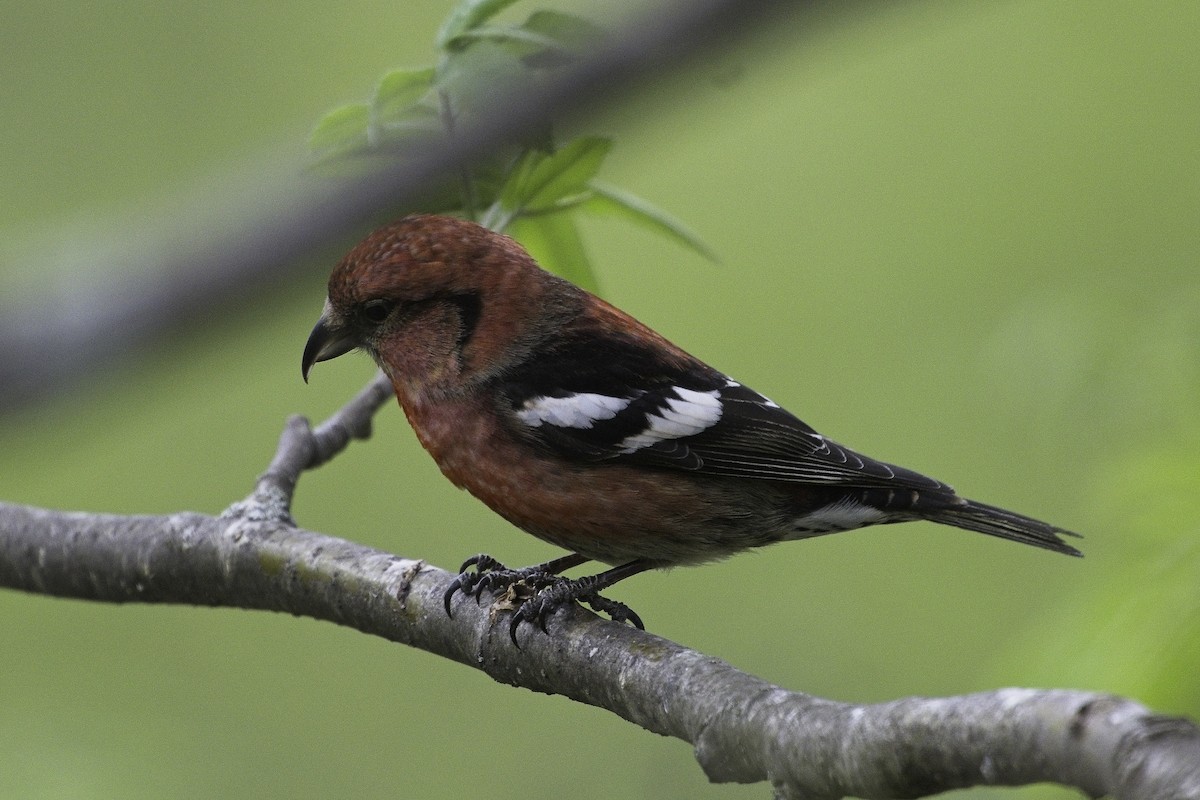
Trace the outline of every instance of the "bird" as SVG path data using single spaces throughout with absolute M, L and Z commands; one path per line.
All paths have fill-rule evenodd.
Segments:
M 484 552 L 466 560 L 443 598 L 448 615 L 455 596 L 507 592 L 515 607 L 509 630 L 514 644 L 522 622 L 545 628 L 554 610 L 577 601 L 642 629 L 642 620 L 629 606 L 600 594 L 619 581 L 647 570 L 715 561 L 752 548 L 883 524 L 926 520 L 1070 555 L 1083 555 L 1061 538 L 1078 534 L 1017 513 L 965 498 L 941 480 L 863 455 L 824 436 L 770 399 L 700 360 L 615 306 L 540 267 L 514 239 L 458 217 L 416 214 L 373 231 L 338 263 L 330 275 L 325 305 L 303 351 L 302 376 L 306 382 L 313 365 L 358 349 L 367 352 L 389 379 L 408 421 L 445 476 L 512 524 L 568 553 L 534 566 L 512 569 Z M 561 573 L 591 561 L 610 567 L 572 580 Z

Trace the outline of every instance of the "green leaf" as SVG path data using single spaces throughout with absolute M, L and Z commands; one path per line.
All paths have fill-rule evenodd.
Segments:
M 309 137 L 309 146 L 319 153 L 345 152 L 367 147 L 368 141 L 368 130 L 370 122 L 370 110 L 368 106 L 360 103 L 340 107 L 326 114 L 315 126 Z
M 589 181 L 595 176 L 611 148 L 612 140 L 602 137 L 579 137 L 548 156 L 529 150 L 502 191 L 500 201 L 505 208 L 520 214 L 550 210 L 559 200 L 587 191 Z
M 510 228 L 510 234 L 524 246 L 538 263 L 547 269 L 594 293 L 598 292 L 598 282 L 572 214 L 558 213 L 514 220 Z
M 398 117 L 413 106 L 430 90 L 435 72 L 433 67 L 416 69 L 400 69 L 391 71 L 384 75 L 377 85 L 372 103 L 372 107 L 376 123 L 386 122 L 391 119 Z
M 457 38 L 477 27 L 516 2 L 516 0 L 463 0 L 450 14 L 437 34 L 436 45 L 439 49 L 445 49 Z
M 594 180 L 589 183 L 593 195 L 581 204 L 582 210 L 603 215 L 620 217 L 649 229 L 691 249 L 710 261 L 719 262 L 717 256 L 698 236 L 677 219 L 639 197 L 609 185 Z

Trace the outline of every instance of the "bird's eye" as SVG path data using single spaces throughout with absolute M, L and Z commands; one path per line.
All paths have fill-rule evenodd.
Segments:
M 393 304 L 389 301 L 380 299 L 367 302 L 363 305 L 361 313 L 364 320 L 372 324 L 379 324 L 385 321 L 393 308 Z

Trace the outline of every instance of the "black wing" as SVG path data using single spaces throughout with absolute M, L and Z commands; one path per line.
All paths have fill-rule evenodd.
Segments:
M 667 361 L 658 349 L 629 337 L 609 335 L 562 341 L 505 378 L 501 392 L 518 428 L 554 453 L 570 459 L 634 463 L 737 477 L 834 485 L 950 491 L 944 484 L 913 471 L 874 460 L 831 441 L 765 397 L 690 357 Z

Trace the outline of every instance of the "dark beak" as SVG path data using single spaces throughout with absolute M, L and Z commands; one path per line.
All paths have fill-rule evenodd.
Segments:
M 305 347 L 302 360 L 302 375 L 305 381 L 313 364 L 338 357 L 358 347 L 360 343 L 357 336 L 348 328 L 330 324 L 327 317 L 323 316 L 313 328 Z

